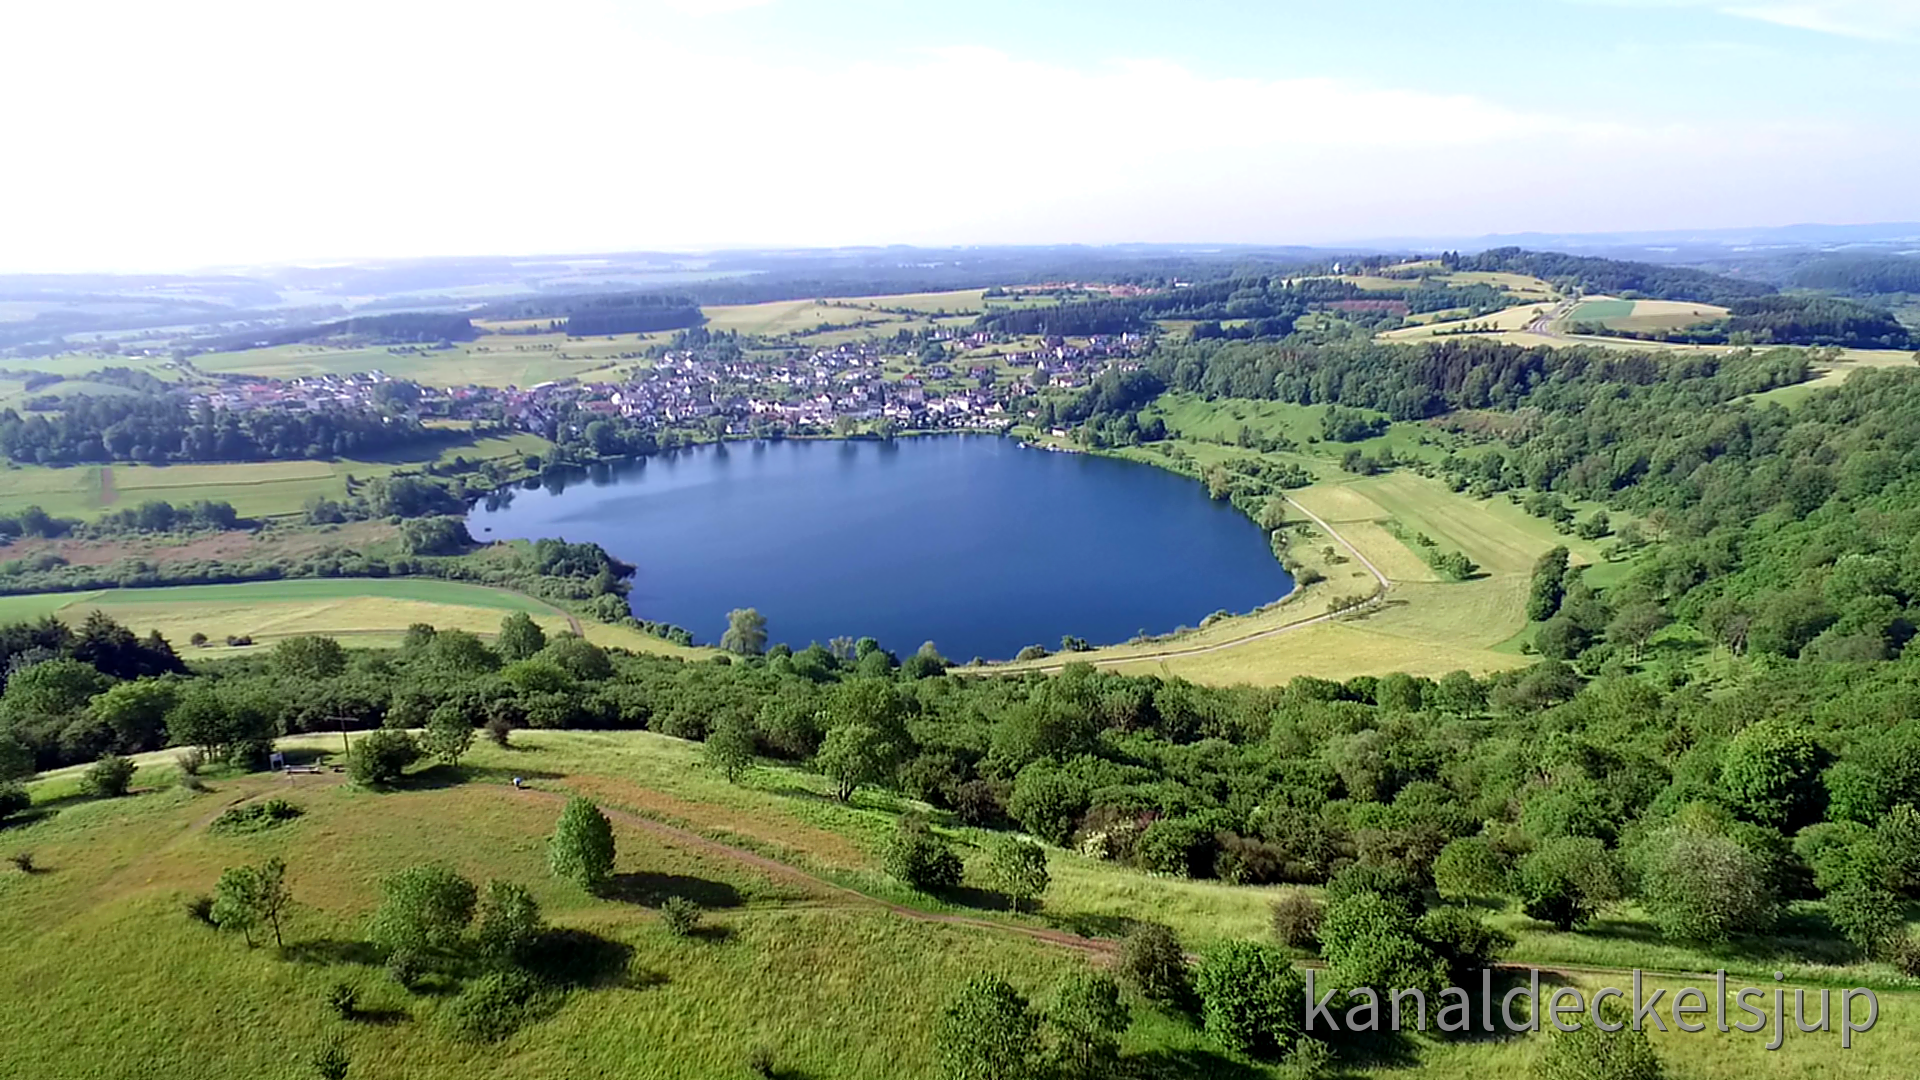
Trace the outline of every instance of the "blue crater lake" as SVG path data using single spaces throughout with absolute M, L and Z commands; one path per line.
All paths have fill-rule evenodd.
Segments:
M 903 656 L 930 639 L 952 660 L 1009 658 L 1029 643 L 1056 649 L 1064 634 L 1104 645 L 1197 623 L 1216 609 L 1243 612 L 1284 596 L 1292 586 L 1258 526 L 1190 480 L 1147 465 L 1100 457 L 1035 450 L 996 436 L 945 436 L 879 441 L 784 441 L 707 446 L 588 472 L 484 501 L 470 513 L 469 528 L 478 540 L 553 538 L 594 543 L 639 568 L 629 600 L 638 617 L 685 626 L 702 642 L 718 641 L 731 608 L 755 607 L 767 618 L 770 640 L 795 646 L 869 634 Z

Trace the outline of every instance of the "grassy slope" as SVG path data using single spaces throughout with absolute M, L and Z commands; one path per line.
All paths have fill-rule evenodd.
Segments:
M 392 645 L 412 623 L 427 623 L 443 629 L 461 629 L 491 636 L 509 611 L 526 611 L 552 635 L 570 628 L 566 613 L 537 599 L 508 590 L 430 579 L 402 578 L 386 579 L 338 578 L 0 596 L 0 622 L 13 622 L 53 614 L 73 623 L 100 609 L 140 634 L 155 629 L 193 656 L 197 653 L 184 643 L 197 631 L 218 642 L 230 635 L 247 635 L 264 647 L 279 638 L 303 634 L 336 635 L 347 645 Z M 684 648 L 628 628 L 584 622 L 587 638 L 605 646 L 693 658 L 709 655 L 709 650 Z
M 1290 437 L 1302 450 L 1263 456 L 1303 466 L 1320 481 L 1288 496 L 1323 519 L 1394 582 L 1387 601 L 1380 608 L 1195 655 L 1155 658 L 1151 654 L 1218 645 L 1324 614 L 1331 598 L 1371 592 L 1374 582 L 1362 568 L 1315 528 L 1292 540 L 1291 551 L 1329 576 L 1279 608 L 1219 622 L 1172 642 L 1119 645 L 1073 656 L 1135 674 L 1158 673 L 1213 683 L 1279 684 L 1303 673 L 1332 678 L 1403 671 L 1435 677 L 1460 668 L 1480 674 L 1525 663 L 1513 642 L 1525 629 L 1524 596 L 1533 561 L 1557 544 L 1569 547 L 1578 563 L 1601 564 L 1599 545 L 1565 535 L 1504 499 L 1477 500 L 1405 470 L 1360 478 L 1341 471 L 1332 460 L 1353 446 L 1373 455 L 1389 448 L 1397 457 L 1436 460 L 1456 446 L 1454 437 L 1416 424 L 1394 424 L 1380 437 L 1353 444 L 1315 444 L 1325 407 L 1236 399 L 1211 402 L 1175 393 L 1154 406 L 1184 449 L 1203 465 L 1252 456 L 1254 451 L 1188 439 L 1232 439 L 1244 424 L 1258 435 Z M 1434 537 L 1442 550 L 1462 550 L 1483 568 L 1483 574 L 1468 582 L 1441 582 L 1421 557 L 1387 529 L 1388 522 Z M 1123 452 L 1138 461 L 1165 462 L 1156 450 L 1145 448 Z
M 896 808 L 884 798 L 846 807 L 821 798 L 818 777 L 769 764 L 733 786 L 700 765 L 697 746 L 645 733 L 524 732 L 515 751 L 476 747 L 468 784 L 371 795 L 334 784 L 331 777 L 215 779 L 209 796 L 171 789 L 108 803 L 60 802 L 70 778 L 41 780 L 35 795 L 60 813 L 6 831 L 8 845 L 33 850 L 48 873 L 0 875 L 0 984 L 13 1002 L 14 1036 L 0 1042 L 0 1074 L 64 1077 L 282 1075 L 330 1031 L 346 1032 L 357 1075 L 422 1077 L 741 1076 L 746 1049 L 766 1042 L 784 1067 L 815 1077 L 932 1076 L 928 1035 L 940 1002 L 960 978 L 985 969 L 1039 994 L 1084 962 L 1072 953 L 977 929 L 923 924 L 863 908 L 719 855 L 617 823 L 623 899 L 598 900 L 546 877 L 542 847 L 557 805 L 514 795 L 502 781 L 514 773 L 801 864 L 867 891 L 888 892 L 874 855 Z M 624 981 L 573 994 L 557 1015 L 492 1048 L 452 1043 L 432 1023 L 445 998 L 404 995 L 354 950 L 383 873 L 428 860 L 448 863 L 475 879 L 504 878 L 530 885 L 554 924 L 587 930 L 630 950 Z M 1266 907 L 1279 891 L 1154 878 L 1057 851 L 1044 913 L 1019 919 L 1102 933 L 1140 916 L 1173 921 L 1191 943 L 1263 935 Z M 1835 1054 L 1836 1036 L 1797 1036 L 1771 1055 L 1760 1036 L 1654 1035 L 1673 1072 L 1697 1080 L 1891 1076 L 1906 1056 L 1920 995 L 1883 989 L 1881 1025 L 1849 1054 Z M 183 898 L 207 891 L 223 866 L 285 855 L 298 905 L 290 920 L 291 962 L 195 925 L 180 909 Z M 1540 1037 L 1459 1043 L 1410 1039 L 1399 1062 L 1357 1070 L 1357 1075 L 1463 1077 L 1518 1074 L 1539 1048 Z M 1594 936 L 1543 933 L 1510 912 L 1500 917 L 1523 931 L 1520 958 L 1573 952 L 1688 969 L 1712 969 L 1727 958 L 1641 945 L 1645 925 L 1628 910 Z M 1240 1076 L 1186 1022 L 1138 1008 L 1127 1049 L 1189 1059 L 1173 1076 Z M 203 826 L 233 799 L 268 791 L 296 800 L 308 813 L 287 827 L 248 837 L 210 837 Z M 721 941 L 677 941 L 660 932 L 651 908 L 668 893 L 703 896 L 728 935 Z M 346 1025 L 326 1017 L 321 996 L 338 980 L 358 987 L 364 1009 L 385 1010 L 390 1022 Z M 1833 971 L 1834 984 L 1898 985 L 1879 968 Z M 1727 964 L 1758 986 L 1771 958 Z M 951 830 L 974 864 L 979 833 Z M 289 739 L 290 744 L 332 749 L 334 735 Z M 150 768 L 135 783 L 165 783 L 164 769 Z M 1579 976 L 1580 985 L 1617 984 L 1619 977 Z M 1820 974 L 1793 967 L 1796 982 Z

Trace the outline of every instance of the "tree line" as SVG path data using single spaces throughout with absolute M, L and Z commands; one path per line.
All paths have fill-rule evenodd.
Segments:
M 368 454 L 444 440 L 413 419 L 373 409 L 352 408 L 231 410 L 191 404 L 174 397 L 127 396 L 83 397 L 68 399 L 58 413 L 23 415 L 11 409 L 0 411 L 0 453 L 22 464 L 62 464 L 120 462 L 158 463 L 320 459 Z

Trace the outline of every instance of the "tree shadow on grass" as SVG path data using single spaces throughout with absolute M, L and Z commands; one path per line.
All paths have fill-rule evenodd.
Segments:
M 1050 927 L 1087 938 L 1124 938 L 1140 925 L 1140 921 L 1126 916 L 1090 913 L 1072 913 L 1046 917 L 1042 918 Z
M 773 795 L 831 805 L 851 805 L 841 804 L 838 800 L 795 783 L 788 782 L 764 789 Z
M 1123 1058 L 1116 1075 L 1127 1080 L 1266 1080 L 1272 1073 L 1238 1059 L 1209 1049 L 1184 1048 L 1180 1049 L 1159 1049 Z
M 1012 913 L 1012 901 L 1008 895 L 1000 891 L 963 884 L 937 890 L 934 894 L 940 899 L 953 904 L 982 911 Z M 1038 899 L 1022 901 L 1021 908 L 1022 913 L 1033 914 L 1041 910 L 1043 906 Z
M 394 788 L 412 791 L 441 790 L 476 783 L 494 783 L 509 785 L 516 776 L 526 781 L 562 779 L 563 773 L 495 766 L 455 766 L 439 763 L 408 774 Z
M 395 1026 L 411 1019 L 411 1015 L 404 1010 L 394 1009 L 372 1009 L 356 1008 L 350 1018 L 353 1023 L 381 1027 Z
M 744 901 L 737 889 L 730 884 L 696 877 L 643 871 L 618 874 L 612 878 L 603 893 L 607 898 L 657 909 L 670 898 L 682 897 L 709 909 L 740 907 Z
M 634 952 L 632 946 L 579 929 L 555 928 L 545 931 L 525 966 L 529 973 L 553 986 L 569 989 L 643 989 L 666 984 L 668 980 L 663 973 L 648 971 L 635 972 L 630 967 Z
M 367 941 L 325 938 L 292 942 L 280 949 L 281 957 L 291 962 L 324 966 L 343 965 L 379 966 L 384 960 L 378 947 Z

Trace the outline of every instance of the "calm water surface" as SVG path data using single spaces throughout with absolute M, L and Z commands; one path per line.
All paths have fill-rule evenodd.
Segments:
M 768 618 L 770 640 L 794 645 L 870 634 L 903 656 L 929 639 L 955 661 L 1008 658 L 1028 643 L 1055 648 L 1067 633 L 1100 645 L 1195 624 L 1214 610 L 1245 611 L 1284 595 L 1292 585 L 1256 525 L 1192 481 L 1154 467 L 1110 459 L 1021 448 L 1012 439 L 950 435 L 894 441 L 801 441 L 704 447 L 595 472 L 567 484 L 515 490 L 504 505 L 475 507 L 469 526 L 479 540 L 551 537 L 592 542 L 640 568 L 630 597 L 637 616 L 687 626 L 701 642 L 718 641 L 730 608 L 756 607 Z

